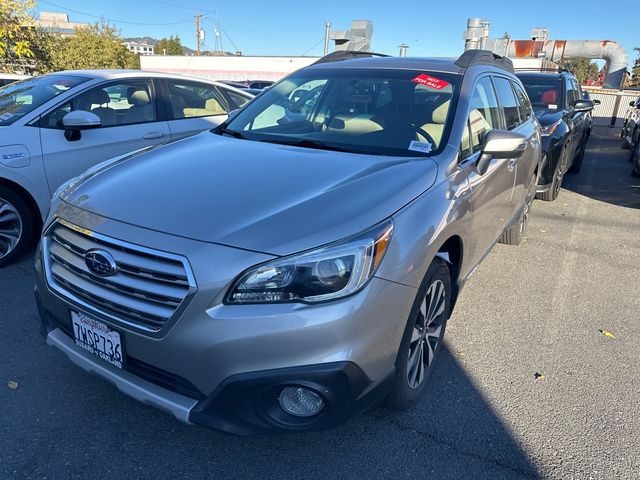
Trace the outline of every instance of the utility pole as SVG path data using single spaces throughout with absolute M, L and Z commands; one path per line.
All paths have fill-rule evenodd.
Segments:
M 200 45 L 201 37 L 200 20 L 203 15 L 199 14 L 195 15 L 196 37 L 196 55 L 200 57 Z
M 331 25 L 331 24 L 328 20 L 325 24 L 325 32 L 324 51 L 324 55 L 327 55 L 329 50 L 330 37 Z

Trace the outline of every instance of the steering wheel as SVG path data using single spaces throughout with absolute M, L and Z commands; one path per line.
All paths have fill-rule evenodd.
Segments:
M 434 147 L 436 146 L 436 143 L 432 136 L 422 128 L 414 124 L 409 124 L 409 125 L 398 127 L 400 128 L 410 130 L 421 135 Z

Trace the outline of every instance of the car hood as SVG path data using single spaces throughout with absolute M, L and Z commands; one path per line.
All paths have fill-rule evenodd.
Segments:
M 128 159 L 101 170 L 62 196 L 65 202 L 104 217 L 169 234 L 277 255 L 284 255 L 326 244 L 362 231 L 387 218 L 432 186 L 437 176 L 437 164 L 430 158 L 389 157 L 364 155 L 280 145 L 223 137 L 207 132 Z
M 563 114 L 562 110 L 555 109 L 551 109 L 537 108 L 534 112 L 538 120 L 543 127 L 554 123 L 562 118 Z

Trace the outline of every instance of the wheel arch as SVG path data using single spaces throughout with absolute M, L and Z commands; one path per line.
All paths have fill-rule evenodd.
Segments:
M 39 235 L 42 228 L 43 219 L 42 218 L 41 212 L 35 199 L 26 189 L 19 184 L 13 181 L 3 177 L 0 177 L 0 185 L 11 190 L 24 199 L 28 206 L 34 221 L 34 235 Z

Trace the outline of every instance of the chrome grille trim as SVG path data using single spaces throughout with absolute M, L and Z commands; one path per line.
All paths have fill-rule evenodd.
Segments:
M 180 256 L 143 247 L 105 236 L 72 224 L 58 218 L 47 230 L 43 238 L 43 261 L 48 285 L 55 293 L 86 311 L 106 319 L 114 324 L 155 336 L 162 336 L 188 304 L 197 288 L 194 277 L 187 259 Z M 117 260 L 118 271 L 115 275 L 107 277 L 96 276 L 86 266 L 84 255 L 87 251 L 96 248 L 105 249 Z

